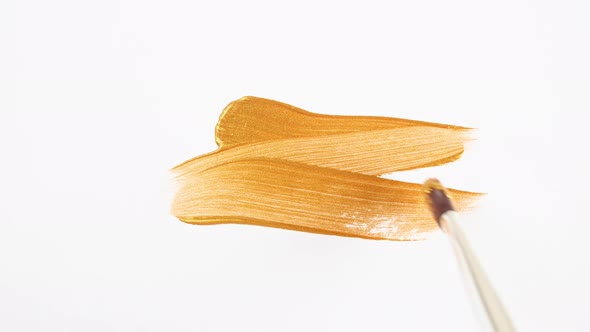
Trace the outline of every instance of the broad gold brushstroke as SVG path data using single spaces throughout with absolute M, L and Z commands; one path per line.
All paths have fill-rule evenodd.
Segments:
M 311 113 L 283 103 L 255 97 L 245 97 L 229 104 L 223 111 L 216 128 L 217 151 L 186 161 L 173 169 L 179 185 L 172 207 L 172 213 L 184 222 L 197 224 L 241 223 L 327 234 L 377 239 L 400 240 L 417 240 L 436 227 L 423 200 L 421 185 L 383 179 L 376 176 L 397 171 L 443 164 L 458 159 L 463 152 L 469 128 L 395 118 L 356 116 L 336 116 Z M 479 194 L 452 190 L 458 208 L 467 207 Z
M 221 164 L 184 179 L 173 204 L 173 214 L 183 221 L 196 224 L 240 223 L 275 227 L 326 234 L 388 240 L 422 240 L 427 233 L 437 228 L 425 204 L 422 185 L 395 181 L 357 173 L 275 159 L 245 159 Z M 452 190 L 458 208 L 465 208 L 474 197 L 472 193 Z

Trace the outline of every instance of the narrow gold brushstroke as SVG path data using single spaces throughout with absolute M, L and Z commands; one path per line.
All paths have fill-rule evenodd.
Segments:
M 247 158 L 275 158 L 289 160 L 313 165 L 333 168 L 371 175 L 380 175 L 397 171 L 406 170 L 441 164 L 458 159 L 464 150 L 464 142 L 468 139 L 464 133 L 435 127 L 414 126 L 398 128 L 336 134 L 314 137 L 307 137 L 288 139 L 278 139 L 234 146 L 192 159 L 176 167 L 175 171 L 182 174 L 199 172 L 208 168 L 219 164 Z
M 328 115 L 309 112 L 294 106 L 272 100 L 257 97 L 247 96 L 232 102 L 226 106 L 221 115 L 215 131 L 215 138 L 217 145 L 222 149 L 230 146 L 276 139 L 310 137 L 358 132 L 416 126 L 441 128 L 461 132 L 468 132 L 470 128 L 420 121 L 388 117 L 370 116 L 354 116 Z
M 468 128 L 410 120 L 380 117 L 323 115 L 308 112 L 289 105 L 262 98 L 246 97 L 229 104 L 223 111 L 216 128 L 216 141 L 220 148 L 214 152 L 188 160 L 173 169 L 179 185 L 172 206 L 172 213 L 182 221 L 193 224 L 239 223 L 282 228 L 317 233 L 365 238 L 395 240 L 418 240 L 437 227 L 424 203 L 422 185 L 384 179 L 376 176 L 397 171 L 444 164 L 458 159 L 464 150 L 464 144 L 468 139 Z M 452 190 L 458 208 L 467 207 L 480 194 Z

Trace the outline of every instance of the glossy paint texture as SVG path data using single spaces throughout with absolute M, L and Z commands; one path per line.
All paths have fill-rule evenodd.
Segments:
M 231 103 L 223 110 L 216 128 L 215 138 L 219 147 L 216 151 L 189 160 L 172 169 L 179 185 L 172 206 L 172 213 L 182 221 L 193 224 L 209 224 L 232 223 L 258 225 L 318 233 L 374 239 L 403 240 L 418 240 L 437 228 L 424 201 L 422 185 L 385 179 L 378 176 L 397 171 L 439 165 L 453 161 L 461 157 L 469 132 L 469 128 L 402 119 L 382 117 L 325 115 L 308 112 L 280 102 L 254 97 L 245 97 Z M 467 208 L 480 194 L 450 189 L 458 209 Z

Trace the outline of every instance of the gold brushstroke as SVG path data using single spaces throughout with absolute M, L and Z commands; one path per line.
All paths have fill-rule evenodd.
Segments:
M 238 223 L 277 227 L 321 233 L 379 239 L 417 240 L 436 227 L 424 202 L 422 185 L 395 181 L 357 173 L 275 159 L 247 159 L 222 164 L 185 179 L 183 185 L 175 199 L 173 213 L 182 221 L 199 224 Z M 453 191 L 464 208 L 473 196 L 469 192 Z
M 182 221 L 194 224 L 234 223 L 259 225 L 326 234 L 388 240 L 418 240 L 437 227 L 424 203 L 422 185 L 380 178 L 376 176 L 397 171 L 443 164 L 459 158 L 468 139 L 468 128 L 402 119 L 380 117 L 323 115 L 308 112 L 283 103 L 255 97 L 246 97 L 229 104 L 223 111 L 216 128 L 216 141 L 220 148 L 216 151 L 187 161 L 173 168 L 180 186 L 173 201 L 172 213 Z M 449 189 L 453 192 L 457 208 L 467 207 L 479 194 Z
M 413 126 L 400 128 L 386 129 L 311 137 L 305 137 L 289 139 L 278 139 L 234 146 L 220 149 L 212 153 L 194 158 L 174 168 L 179 174 L 196 173 L 219 164 L 243 159 L 260 158 L 275 158 L 372 175 L 380 175 L 397 171 L 406 170 L 441 164 L 458 158 L 463 152 L 466 138 L 463 133 L 434 127 Z
M 466 133 L 470 128 L 427 122 L 396 118 L 372 116 L 356 116 L 326 115 L 309 112 L 290 105 L 272 100 L 257 97 L 247 96 L 228 104 L 222 112 L 215 131 L 217 145 L 221 148 L 248 143 L 278 139 L 286 139 L 306 137 L 310 137 L 387 129 L 415 126 L 439 128 Z

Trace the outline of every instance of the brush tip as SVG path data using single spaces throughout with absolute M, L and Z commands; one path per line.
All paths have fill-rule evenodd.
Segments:
M 432 213 L 434 218 L 440 227 L 440 219 L 443 214 L 448 211 L 455 210 L 450 199 L 447 189 L 442 185 L 438 179 L 433 178 L 426 180 L 423 186 L 426 200 Z

